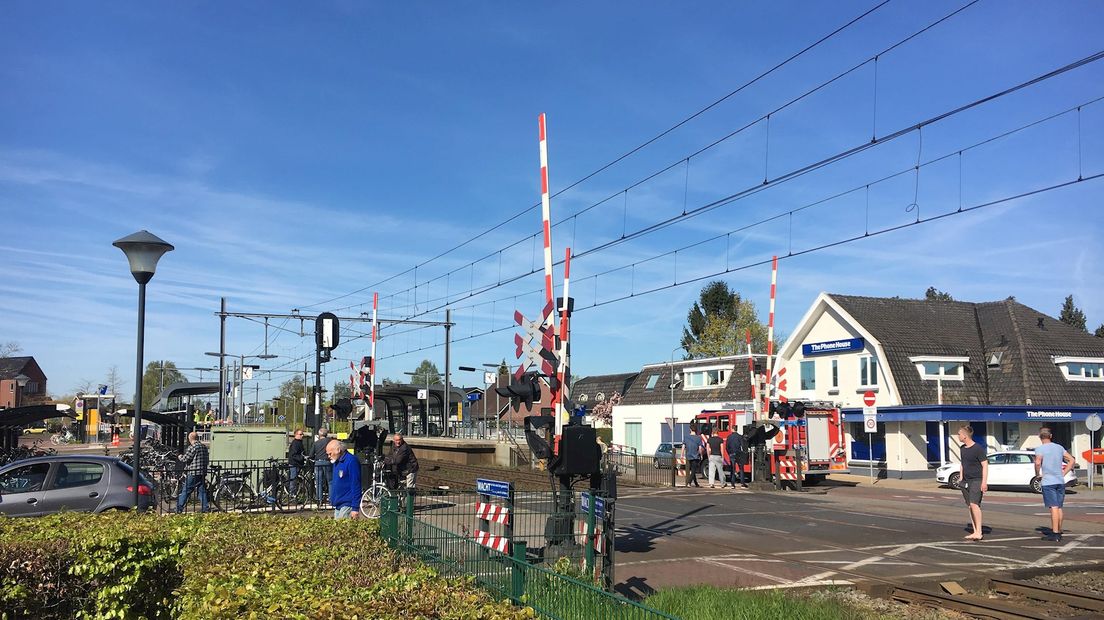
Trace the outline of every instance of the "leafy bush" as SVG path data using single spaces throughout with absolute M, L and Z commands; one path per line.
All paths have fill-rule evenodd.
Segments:
M 118 513 L 97 516 L 66 514 L 31 520 L 0 519 L 0 618 L 42 618 L 527 618 L 533 613 L 492 599 L 466 579 L 447 578 L 390 550 L 378 536 L 375 522 L 254 515 L 157 516 Z

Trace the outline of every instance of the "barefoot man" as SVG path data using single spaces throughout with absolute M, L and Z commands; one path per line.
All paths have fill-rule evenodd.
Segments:
M 983 494 L 987 489 L 988 465 L 986 451 L 984 447 L 974 441 L 972 426 L 964 425 L 958 429 L 957 436 L 962 445 L 960 452 L 960 472 L 961 488 L 964 499 L 968 506 L 973 530 L 965 539 L 969 541 L 982 541 L 982 516 L 981 505 Z

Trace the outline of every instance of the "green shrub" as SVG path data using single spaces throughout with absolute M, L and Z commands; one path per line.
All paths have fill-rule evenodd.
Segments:
M 530 618 L 533 612 L 495 601 L 466 579 L 444 578 L 427 567 L 393 553 L 378 536 L 376 523 L 365 520 L 335 522 L 331 519 L 251 515 L 158 516 L 118 513 L 97 516 L 66 514 L 36 519 L 0 519 L 0 618 L 140 618 Z

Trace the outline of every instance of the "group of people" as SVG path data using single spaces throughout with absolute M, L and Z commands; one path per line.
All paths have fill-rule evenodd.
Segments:
M 1035 474 L 1040 478 L 1044 506 L 1050 511 L 1051 528 L 1044 531 L 1043 539 L 1054 542 L 1060 542 L 1062 538 L 1063 510 L 1066 486 L 1065 477 L 1075 466 L 1076 462 L 1073 456 L 1062 446 L 1053 441 L 1053 433 L 1050 428 L 1044 427 L 1039 431 L 1040 445 L 1035 448 Z M 960 443 L 960 478 L 959 485 L 970 515 L 971 531 L 963 538 L 968 541 L 982 541 L 983 537 L 981 505 L 984 493 L 988 491 L 988 457 L 985 447 L 974 441 L 972 426 L 964 425 L 957 430 L 957 436 Z
M 356 454 L 351 454 L 346 443 L 330 435 L 327 428 L 320 428 L 309 453 L 315 466 L 315 496 L 320 500 L 328 495 L 336 519 L 356 517 L 365 483 L 370 485 L 373 477 L 374 454 L 381 455 L 387 432 L 363 424 L 351 436 Z M 192 493 L 197 491 L 202 513 L 209 511 L 206 487 L 206 477 L 209 464 L 209 449 L 199 440 L 196 431 L 188 434 L 189 445 L 180 460 L 184 468 L 185 481 L 177 500 L 176 512 L 182 512 Z M 392 440 L 392 451 L 384 460 L 384 465 L 392 467 L 402 486 L 409 490 L 416 488 L 418 462 L 416 455 L 401 433 L 394 433 Z M 290 491 L 296 494 L 300 472 L 307 466 L 307 452 L 305 448 L 303 429 L 295 429 L 288 451 Z
M 710 488 L 715 488 L 715 480 L 720 481 L 722 489 L 730 486 L 735 490 L 738 480 L 741 488 L 747 488 L 744 470 L 748 463 L 750 452 L 746 438 L 738 432 L 732 432 L 724 439 L 710 429 L 701 435 L 695 426 L 691 425 L 690 434 L 683 442 L 683 457 L 686 463 L 687 478 L 686 485 L 701 488 L 697 478 L 699 474 L 706 476 L 703 466 L 708 465 L 708 483 Z M 729 474 L 726 479 L 725 468 L 729 468 Z

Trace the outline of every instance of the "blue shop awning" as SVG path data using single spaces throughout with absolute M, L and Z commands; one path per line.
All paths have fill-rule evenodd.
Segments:
M 878 407 L 878 422 L 952 422 L 956 421 L 1013 422 L 1084 422 L 1089 415 L 1096 414 L 1104 417 L 1104 408 L 1077 407 L 1026 406 L 1016 405 L 1004 406 L 982 405 L 944 405 L 899 406 Z M 857 408 L 842 409 L 845 422 L 862 422 L 862 408 Z

